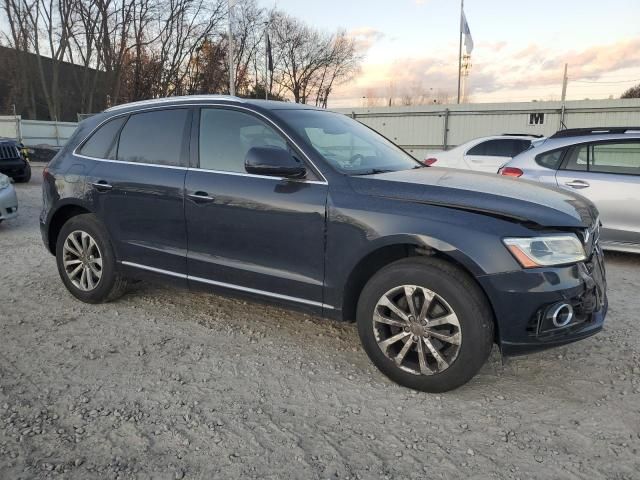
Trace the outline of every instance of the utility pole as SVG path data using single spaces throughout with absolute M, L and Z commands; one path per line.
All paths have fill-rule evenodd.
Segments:
M 461 0 L 461 6 L 459 26 L 459 51 L 458 74 L 457 99 L 457 103 L 460 104 L 461 98 L 461 81 L 462 59 L 462 46 L 463 26 L 462 21 L 463 23 L 463 16 L 464 0 Z
M 569 64 L 565 63 L 564 70 L 562 93 L 561 100 L 564 105 L 564 103 L 566 99 L 566 95 L 568 80 L 568 74 L 567 76 L 568 70 L 568 65 Z
M 565 63 L 564 70 L 562 90 L 561 101 L 560 129 L 566 129 L 565 121 L 566 99 L 566 94 L 568 82 L 568 65 L 569 64 Z
M 229 68 L 229 91 L 231 96 L 235 96 L 235 85 L 234 64 L 232 28 L 232 14 L 233 6 L 235 2 L 234 0 L 228 0 L 228 27 L 227 31 L 228 35 L 228 46 Z

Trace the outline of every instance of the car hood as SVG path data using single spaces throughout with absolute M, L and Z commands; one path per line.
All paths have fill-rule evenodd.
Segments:
M 497 175 L 433 167 L 363 176 L 350 177 L 353 189 L 362 194 L 423 203 L 493 215 L 524 222 L 531 222 L 544 227 L 560 227 L 583 228 L 592 226 L 598 216 L 597 208 L 587 199 L 571 192 L 529 181 L 504 177 Z

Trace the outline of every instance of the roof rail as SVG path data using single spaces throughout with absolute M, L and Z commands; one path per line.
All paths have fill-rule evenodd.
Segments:
M 537 138 L 541 138 L 544 136 L 540 134 L 515 133 L 503 133 L 502 136 L 519 136 Z
M 576 128 L 561 130 L 552 135 L 550 138 L 562 138 L 576 136 L 607 134 L 640 133 L 640 127 L 594 127 L 590 128 Z
M 165 103 L 176 102 L 185 102 L 190 100 L 194 101 L 205 100 L 221 100 L 234 101 L 242 103 L 243 99 L 235 96 L 211 94 L 209 95 L 196 95 L 174 96 L 151 99 L 121 104 L 106 109 L 105 112 L 109 112 L 136 106 L 155 105 L 161 105 Z

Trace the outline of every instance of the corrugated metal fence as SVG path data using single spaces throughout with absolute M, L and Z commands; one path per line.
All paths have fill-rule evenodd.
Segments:
M 336 110 L 356 119 L 378 131 L 420 159 L 429 150 L 447 149 L 479 137 L 508 133 L 522 134 L 551 135 L 564 126 L 568 128 L 619 126 L 629 126 L 640 127 L 640 99 L 627 99 L 623 100 L 591 100 L 566 102 L 563 108 L 562 102 L 540 102 L 485 104 L 439 105 L 342 109 Z
M 77 123 L 69 122 L 58 122 L 27 120 L 24 120 L 19 116 L 0 116 L 0 137 L 19 138 L 26 146 L 47 145 L 56 147 L 63 146 L 73 133 L 77 127 Z
M 640 127 L 640 99 L 567 101 L 564 107 L 560 102 L 541 102 L 485 104 L 441 105 L 340 109 L 336 110 L 351 116 L 380 132 L 419 158 L 428 151 L 448 148 L 478 137 L 507 133 L 520 133 L 550 135 L 565 126 L 569 128 L 587 127 L 628 126 Z M 56 122 L 25 120 L 11 116 L 0 117 L 0 136 L 19 138 L 28 146 L 43 144 L 61 146 L 69 139 L 78 124 L 70 122 Z

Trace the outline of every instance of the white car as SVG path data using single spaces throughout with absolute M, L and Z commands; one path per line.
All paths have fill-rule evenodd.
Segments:
M 493 173 L 497 173 L 500 167 L 517 155 L 530 148 L 532 144 L 543 140 L 540 136 L 528 135 L 504 134 L 494 136 L 477 138 L 447 151 L 438 151 L 428 152 L 423 162 L 429 166 L 433 166 Z
M 0 223 L 5 220 L 15 217 L 17 215 L 18 203 L 15 189 L 11 183 L 10 178 L 5 175 L 0 173 Z

